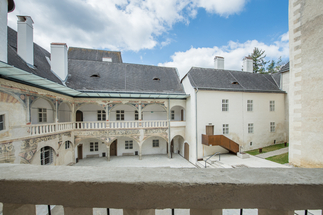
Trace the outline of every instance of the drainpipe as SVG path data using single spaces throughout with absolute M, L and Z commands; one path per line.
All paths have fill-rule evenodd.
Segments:
M 168 140 L 168 150 L 169 152 L 168 157 L 171 158 L 172 158 L 171 147 L 171 141 L 170 137 L 171 139 L 170 126 L 170 98 L 168 98 L 168 133 L 169 131 Z
M 196 164 L 198 161 L 198 135 L 197 120 L 197 98 L 198 88 L 196 88 L 195 95 L 195 111 L 196 127 Z

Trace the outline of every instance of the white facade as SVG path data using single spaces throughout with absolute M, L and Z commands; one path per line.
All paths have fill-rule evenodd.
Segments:
M 64 43 L 51 43 L 51 69 L 63 82 L 66 78 L 68 73 L 68 64 L 67 49 L 67 45 Z
M 21 58 L 26 61 L 29 65 L 34 65 L 34 54 L 33 33 L 33 21 L 30 16 L 16 16 L 18 17 L 17 26 L 18 30 L 17 47 L 17 51 Z
M 7 59 L 8 52 L 7 51 L 7 45 L 8 47 L 7 40 L 7 21 L 8 5 L 8 1 L 6 0 L 0 0 L 0 61 L 2 61 L 6 63 L 8 62 Z

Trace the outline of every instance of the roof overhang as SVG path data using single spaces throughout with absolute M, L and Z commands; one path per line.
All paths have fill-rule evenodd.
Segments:
M 189 95 L 183 94 L 153 93 L 131 92 L 115 92 L 93 91 L 82 91 L 76 90 L 49 80 L 36 75 L 25 71 L 0 61 L 0 76 L 6 79 L 37 87 L 58 93 L 74 97 L 79 97 L 102 98 L 140 98 L 163 99 L 184 99 L 190 96 Z

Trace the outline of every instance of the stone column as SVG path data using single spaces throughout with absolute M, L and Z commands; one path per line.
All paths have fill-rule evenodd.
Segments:
M 280 210 L 264 209 L 258 209 L 258 215 L 294 215 L 294 211 L 284 210 Z
M 91 208 L 76 208 L 68 207 L 64 207 L 64 215 L 93 215 L 93 209 Z
M 140 144 L 139 147 L 139 160 L 142 160 L 142 144 Z
M 109 111 L 109 105 L 106 105 L 105 109 L 106 115 L 106 121 L 109 121 L 109 114 L 110 116 Z
M 107 160 L 110 161 L 110 145 L 107 145 Z
M 201 209 L 190 209 L 190 215 L 222 215 L 222 209 L 207 210 Z
M 31 123 L 31 119 L 30 104 L 30 96 L 28 95 L 26 95 L 26 118 L 27 116 L 26 121 L 27 124 Z
M 140 103 L 139 106 L 138 112 L 139 116 L 138 114 L 139 121 L 142 121 L 142 107 Z
M 4 203 L 3 206 L 3 214 L 6 215 L 36 215 L 36 209 L 35 205 L 27 204 L 8 204 Z
M 123 209 L 123 215 L 155 215 L 155 209 L 138 210 L 127 209 Z
M 58 103 L 56 99 L 55 106 L 55 110 L 56 108 L 54 116 L 55 123 L 59 122 L 58 121 Z

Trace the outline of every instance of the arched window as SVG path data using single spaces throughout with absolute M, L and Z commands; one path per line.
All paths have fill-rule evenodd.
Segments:
M 47 146 L 42 148 L 41 149 L 41 165 L 49 165 L 53 163 L 53 155 L 54 151 L 51 147 Z
M 71 142 L 69 141 L 65 141 L 65 149 L 69 149 L 71 146 Z

